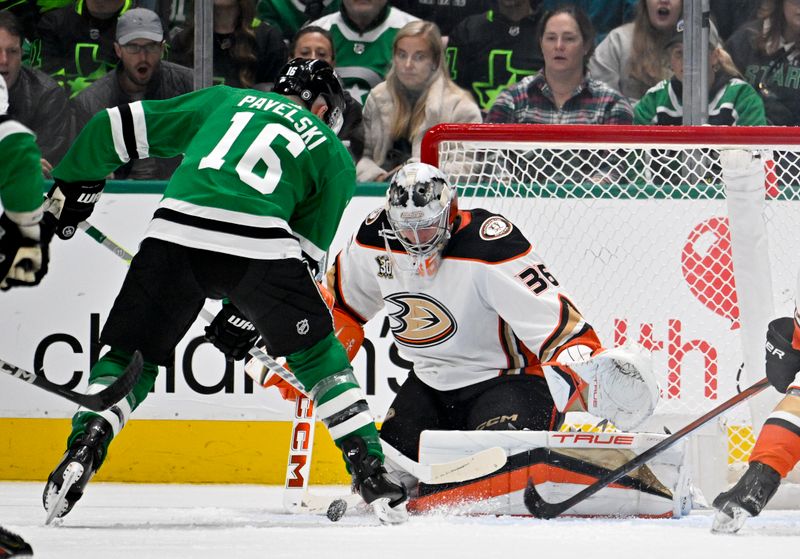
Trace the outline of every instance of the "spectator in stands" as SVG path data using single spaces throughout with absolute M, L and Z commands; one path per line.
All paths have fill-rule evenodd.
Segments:
M 364 155 L 357 164 L 357 178 L 361 181 L 389 181 L 396 170 L 410 158 L 419 159 L 423 135 L 431 126 L 445 122 L 481 122 L 480 110 L 468 93 L 451 81 L 446 69 L 442 39 L 436 24 L 420 20 L 407 23 L 397 34 L 393 43 L 392 65 L 385 82 L 379 84 L 369 93 L 364 110 L 365 143 Z
M 287 59 L 287 49 L 279 29 L 255 18 L 255 0 L 213 0 L 213 83 L 247 88 L 266 83 L 263 89 L 268 89 Z M 170 44 L 170 60 L 190 68 L 194 66 L 194 22 L 176 34 Z
M 545 10 L 552 10 L 564 4 L 572 4 L 584 10 L 591 21 L 595 30 L 595 43 L 599 44 L 611 30 L 633 20 L 638 0 L 544 0 L 542 5 Z
M 36 140 L 42 154 L 41 160 L 43 172 L 47 175 L 54 165 L 58 163 L 71 143 L 73 132 L 72 118 L 66 93 L 51 77 L 39 70 L 27 67 L 22 65 L 23 30 L 21 24 L 11 12 L 0 10 L 0 73 L 7 83 L 9 99 L 8 115 L 32 130 L 36 136 Z
M 766 120 L 763 102 L 753 87 L 742 79 L 729 54 L 723 49 L 716 27 L 712 21 L 710 25 L 709 39 L 708 80 L 708 125 L 766 125 Z M 683 36 L 684 22 L 680 19 L 675 33 L 667 44 L 671 69 L 673 73 L 673 78 L 661 82 L 649 90 L 635 106 L 634 117 L 634 124 L 659 125 L 681 125 L 683 118 L 682 95 L 682 83 L 684 71 L 684 51 Z
M 113 48 L 116 20 L 119 15 L 133 6 L 133 0 L 77 0 L 71 5 L 49 11 L 42 16 L 37 28 L 41 41 L 40 65 L 42 70 L 54 77 L 66 90 L 70 98 L 114 68 L 119 61 Z
M 682 14 L 683 4 L 682 0 L 639 0 L 634 21 L 615 28 L 598 46 L 589 64 L 589 72 L 591 77 L 607 84 L 632 100 L 638 100 L 649 89 L 662 80 L 670 76 L 665 54 L 665 45 L 671 37 Z
M 587 77 L 587 65 L 594 49 L 594 29 L 586 13 L 573 5 L 564 5 L 544 15 L 537 39 L 544 56 L 544 65 L 541 71 L 535 75 L 526 77 L 499 94 L 486 119 L 490 123 L 583 124 L 632 124 L 633 116 L 631 105 L 622 95 L 605 84 Z
M 532 7 L 531 0 L 502 0 L 497 2 L 497 8 L 465 19 L 454 28 L 449 37 L 447 53 L 453 80 L 473 95 L 481 110 L 486 111 L 491 107 L 498 93 L 526 76 L 536 73 L 543 65 L 542 53 L 536 38 L 541 15 L 540 6 Z
M 317 26 L 310 25 L 299 30 L 290 44 L 289 51 L 289 58 L 321 59 L 327 62 L 330 66 L 335 67 L 335 55 L 333 47 L 333 39 L 328 31 Z M 362 157 L 364 146 L 364 129 L 361 103 L 355 100 L 346 90 L 344 94 L 345 104 L 342 127 L 337 135 L 348 149 L 355 162 Z
M 325 15 L 337 12 L 342 0 L 259 0 L 257 7 L 259 17 L 280 29 L 286 41 L 291 41 L 302 26 L 306 23 L 314 21 Z
M 392 61 L 391 44 L 399 29 L 409 22 L 418 19 L 389 5 L 388 0 L 343 0 L 339 12 L 328 15 L 316 20 L 312 24 L 329 30 L 334 41 L 335 56 L 337 63 L 336 70 L 343 82 L 346 90 L 357 100 L 363 104 L 370 90 L 384 79 Z
M 726 43 L 726 47 L 737 67 L 742 70 L 745 80 L 756 88 L 763 100 L 768 123 L 772 125 L 800 125 L 800 58 L 800 0 L 765 0 L 759 11 L 757 19 L 747 24 L 734 33 Z
M 137 7 L 122 14 L 117 23 L 114 49 L 121 62 L 114 71 L 110 72 L 85 89 L 73 99 L 78 131 L 98 112 L 104 109 L 142 100 L 166 99 L 193 91 L 193 75 L 191 70 L 182 66 L 161 60 L 164 49 L 164 39 L 161 20 L 155 12 Z M 167 159 L 149 158 L 132 160 L 114 172 L 114 179 L 138 179 L 161 180 L 168 179 L 181 161 L 180 157 Z
M 722 42 L 725 43 L 731 35 L 743 25 L 756 18 L 761 0 L 710 0 L 710 14 L 717 27 Z
M 454 27 L 467 17 L 484 13 L 493 7 L 493 0 L 392 0 L 392 5 L 397 8 L 423 20 L 430 21 L 437 24 L 446 46 L 448 36 Z

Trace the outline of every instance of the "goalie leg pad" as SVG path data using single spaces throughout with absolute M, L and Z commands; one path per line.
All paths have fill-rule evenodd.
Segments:
M 585 362 L 565 363 L 588 384 L 587 411 L 593 415 L 607 419 L 619 428 L 626 431 L 634 429 L 651 416 L 658 401 L 659 389 L 653 373 L 650 354 L 643 347 L 634 344 L 606 350 Z

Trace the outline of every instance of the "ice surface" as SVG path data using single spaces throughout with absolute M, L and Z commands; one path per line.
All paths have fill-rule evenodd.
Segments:
M 323 516 L 285 514 L 281 505 L 281 488 L 270 486 L 230 485 L 162 485 L 91 483 L 84 498 L 58 526 L 44 526 L 45 514 L 41 504 L 42 483 L 2 482 L 0 486 L 0 525 L 20 534 L 32 545 L 36 558 L 79 559 L 170 559 L 224 557 L 228 558 L 377 559 L 421 559 L 516 558 L 651 559 L 793 557 L 800 537 L 800 511 L 766 511 L 759 517 L 748 521 L 738 536 L 710 534 L 711 512 L 699 512 L 680 520 L 608 519 L 559 519 L 548 521 L 517 517 L 458 517 L 441 514 L 412 517 L 408 523 L 400 526 L 382 526 L 371 516 L 348 512 L 340 522 L 332 523 Z M 315 492 L 332 495 L 346 491 L 345 487 L 315 487 Z

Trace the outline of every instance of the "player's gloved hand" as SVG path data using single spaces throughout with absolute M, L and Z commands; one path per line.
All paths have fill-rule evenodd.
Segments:
M 0 289 L 4 291 L 17 286 L 31 286 L 38 285 L 48 270 L 49 256 L 49 242 L 52 237 L 52 230 L 41 221 L 21 224 L 12 219 L 5 211 L 0 218 Z
M 248 350 L 254 346 L 259 337 L 258 332 L 250 321 L 231 303 L 225 303 L 213 321 L 205 329 L 205 339 L 225 354 L 226 358 L 231 361 L 244 359 L 248 354 Z
M 44 207 L 46 211 L 56 216 L 55 233 L 61 239 L 70 239 L 75 233 L 79 223 L 89 218 L 105 186 L 105 180 L 69 183 L 56 179 L 47 196 Z
M 790 317 L 784 317 L 773 320 L 769 323 L 766 341 L 766 373 L 770 384 L 782 393 L 786 393 L 788 388 L 797 378 L 800 371 L 800 351 L 793 348 L 791 342 L 794 330 L 794 320 Z

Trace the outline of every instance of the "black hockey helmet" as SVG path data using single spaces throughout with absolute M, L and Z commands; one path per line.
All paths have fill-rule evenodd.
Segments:
M 320 95 L 328 105 L 328 110 L 325 114 L 323 120 L 337 135 L 342 126 L 345 104 L 343 88 L 336 73 L 328 63 L 322 60 L 312 59 L 295 58 L 283 66 L 273 87 L 273 91 L 281 94 L 298 96 L 305 104 L 309 110 Z

